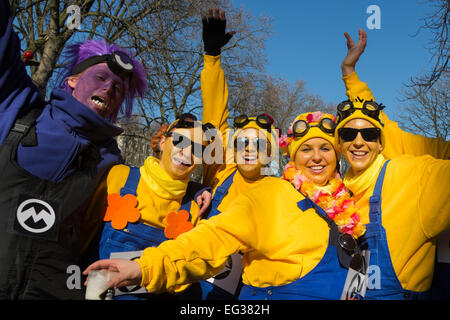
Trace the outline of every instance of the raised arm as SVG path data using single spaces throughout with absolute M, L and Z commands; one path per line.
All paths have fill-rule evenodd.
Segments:
M 20 50 L 20 41 L 13 29 L 12 19 L 10 6 L 8 0 L 0 0 L 0 144 L 2 143 L 10 129 L 19 112 L 33 105 L 39 98 L 39 92 L 36 86 L 32 82 L 26 72 L 24 63 L 21 61 Z
M 208 17 L 202 16 L 203 32 L 203 37 L 205 53 L 204 60 L 204 67 L 201 73 L 201 88 L 203 104 L 203 114 L 202 119 L 203 123 L 212 123 L 220 132 L 223 139 L 225 140 L 229 127 L 227 120 L 229 116 L 229 111 L 227 107 L 228 95 L 228 90 L 225 75 L 221 65 L 221 56 L 220 58 L 221 49 L 233 36 L 234 32 L 230 32 L 226 33 L 226 21 L 225 12 L 216 8 L 215 10 L 209 9 L 209 13 Z M 225 165 L 215 164 L 204 166 L 204 184 L 214 186 L 218 172 L 226 169 Z M 225 151 L 225 145 L 226 141 L 222 141 Z M 223 162 L 226 162 L 224 157 Z
M 404 154 L 408 154 L 418 156 L 428 154 L 436 158 L 443 159 L 448 159 L 450 156 L 450 142 L 446 141 L 441 138 L 430 138 L 409 133 L 399 128 L 398 123 L 389 119 L 385 113 L 381 111 L 381 117 L 383 118 L 385 125 L 386 146 L 382 153 L 386 158 L 393 158 Z M 359 38 L 357 43 L 354 42 L 348 33 L 344 33 L 347 40 L 347 44 L 348 52 L 341 65 L 342 74 L 346 89 L 346 94 L 350 100 L 354 100 L 358 97 L 365 100 L 375 100 L 374 96 L 366 83 L 361 81 L 355 71 L 355 66 L 365 49 L 367 42 L 367 33 L 359 28 Z

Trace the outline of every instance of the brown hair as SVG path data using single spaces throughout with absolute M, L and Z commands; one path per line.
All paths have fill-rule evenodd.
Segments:
M 166 130 L 168 129 L 169 125 L 165 123 L 163 123 L 160 127 L 152 136 L 150 140 L 150 145 L 152 149 L 155 156 L 159 159 L 160 159 L 161 155 L 160 143 L 162 138 L 165 134 Z

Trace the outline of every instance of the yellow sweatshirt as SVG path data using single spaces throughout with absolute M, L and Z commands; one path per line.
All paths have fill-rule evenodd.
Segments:
M 141 178 L 137 187 L 137 191 L 138 209 L 141 214 L 141 222 L 160 229 L 164 229 L 167 226 L 166 217 L 169 212 L 178 212 L 182 199 L 186 192 L 188 181 L 173 180 L 159 165 L 159 161 L 153 157 L 148 157 L 142 167 L 140 168 Z M 125 185 L 130 170 L 129 166 L 123 165 L 116 165 L 110 171 L 106 181 L 108 194 L 115 193 L 120 193 L 120 189 Z M 191 221 L 195 226 L 198 221 L 198 214 L 199 208 L 195 201 L 191 201 Z
M 157 228 L 164 229 L 167 224 L 165 218 L 170 211 L 178 212 L 182 199 L 185 194 L 187 186 L 187 181 L 177 181 L 172 179 L 159 165 L 159 161 L 153 157 L 149 157 L 140 169 L 141 177 L 137 189 L 138 210 L 141 214 L 140 222 L 144 223 Z M 83 234 L 82 251 L 84 252 L 98 231 L 98 227 L 102 225 L 107 206 L 107 197 L 109 194 L 116 193 L 120 194 L 120 189 L 124 186 L 129 174 L 130 168 L 125 165 L 116 165 L 109 171 L 107 176 L 102 180 L 94 194 L 83 221 Z M 199 208 L 196 202 L 192 200 L 191 205 L 191 221 L 195 226 L 199 218 L 198 217 Z
M 428 155 L 416 156 L 411 155 L 424 154 L 430 154 L 436 157 L 448 158 L 449 154 L 449 143 L 439 139 L 426 138 L 419 135 L 413 135 L 400 130 L 395 122 L 389 120 L 384 114 L 385 120 L 386 152 L 382 152 L 388 158 L 392 158 L 387 168 L 382 191 L 382 222 L 386 232 L 391 259 L 396 273 L 404 289 L 415 291 L 426 291 L 430 287 L 433 274 L 435 251 L 435 237 L 444 230 L 450 229 L 450 160 L 438 160 Z M 353 193 L 361 214 L 361 220 L 364 224 L 369 222 L 369 199 L 373 192 L 378 175 L 385 160 L 381 154 L 372 165 L 361 176 L 353 177 L 349 171 L 343 182 Z M 358 96 L 367 99 L 374 98 L 366 84 L 358 79 L 355 72 L 344 78 L 349 98 Z M 397 156 L 404 153 L 409 155 Z
M 289 182 L 277 178 L 267 177 L 246 192 L 237 197 L 224 212 L 207 220 L 201 220 L 197 226 L 189 232 L 181 235 L 175 240 L 166 241 L 157 248 L 146 248 L 141 258 L 136 261 L 141 265 L 142 277 L 141 285 L 145 285 L 148 290 L 155 292 L 163 291 L 173 286 L 208 278 L 218 272 L 228 256 L 239 251 L 243 252 L 243 282 L 252 286 L 263 287 L 290 283 L 305 275 L 317 265 L 325 253 L 328 244 L 329 228 L 326 222 L 312 209 L 301 211 L 296 204 L 304 198 Z

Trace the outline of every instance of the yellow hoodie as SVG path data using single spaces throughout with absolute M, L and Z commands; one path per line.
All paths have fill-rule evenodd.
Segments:
M 301 211 L 296 204 L 305 198 L 288 182 L 277 178 L 267 177 L 246 192 L 241 194 L 228 207 L 226 211 L 207 220 L 201 220 L 193 230 L 181 235 L 175 240 L 166 241 L 157 248 L 147 248 L 137 261 L 140 265 L 142 273 L 142 285 L 152 292 L 164 291 L 173 286 L 208 278 L 219 271 L 229 255 L 243 251 L 243 283 L 258 287 L 265 287 L 290 283 L 304 276 L 316 266 L 323 256 L 328 245 L 329 228 L 326 222 L 312 209 Z
M 421 292 L 429 289 L 432 280 L 435 255 L 435 237 L 445 230 L 450 229 L 450 161 L 436 159 L 430 156 L 445 158 L 450 156 L 450 143 L 440 139 L 433 139 L 407 133 L 399 129 L 397 124 L 389 119 L 383 114 L 385 121 L 386 148 L 383 152 L 384 158 L 381 154 L 366 171 L 358 176 L 353 176 L 350 170 L 344 179 L 344 183 L 353 193 L 361 214 L 361 221 L 365 224 L 369 222 L 369 199 L 373 192 L 378 174 L 387 158 L 392 158 L 387 168 L 382 191 L 382 223 L 386 231 L 388 246 L 394 269 L 401 284 L 404 289 Z M 347 94 L 351 100 L 357 96 L 366 99 L 372 99 L 373 95 L 365 83 L 360 81 L 355 72 L 343 78 L 347 88 Z

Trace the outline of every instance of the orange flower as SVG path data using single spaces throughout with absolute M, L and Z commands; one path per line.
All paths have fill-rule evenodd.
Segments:
M 176 239 L 179 235 L 192 229 L 193 229 L 193 224 L 189 221 L 189 213 L 185 210 L 181 210 L 177 213 L 173 212 L 169 212 L 166 218 L 167 224 L 164 230 L 164 233 L 167 239 Z
M 137 200 L 136 196 L 130 194 L 126 194 L 123 198 L 118 193 L 108 194 L 108 205 L 103 221 L 111 221 L 111 225 L 114 229 L 118 230 L 122 230 L 126 227 L 128 222 L 134 223 L 139 220 L 141 215 L 138 209 L 136 208 L 137 204 Z

